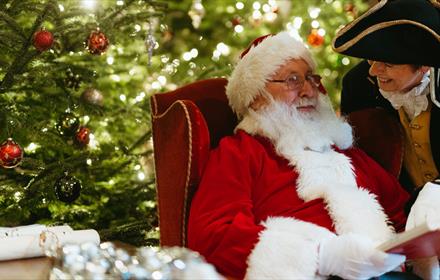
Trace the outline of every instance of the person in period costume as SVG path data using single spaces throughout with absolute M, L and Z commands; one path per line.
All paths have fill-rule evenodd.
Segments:
M 440 188 L 438 179 L 440 168 L 440 57 L 440 2 L 436 0 L 382 0 L 361 16 L 341 29 L 333 40 L 333 48 L 337 53 L 367 59 L 351 69 L 344 77 L 341 98 L 341 113 L 346 114 L 369 108 L 381 108 L 389 112 L 401 126 L 404 148 L 401 171 L 399 178 L 401 184 L 408 192 L 417 194 L 421 189 L 426 202 L 413 205 L 412 215 L 409 216 L 408 228 L 415 226 L 416 214 L 420 223 L 428 216 L 440 216 Z M 433 266 L 438 266 L 438 261 L 433 259 Z
M 315 71 L 315 64 L 307 47 L 287 32 L 257 38 L 242 55 L 228 81 L 226 92 L 230 105 L 240 119 L 233 136 L 226 136 L 211 153 L 200 184 L 191 205 L 188 227 L 188 247 L 199 252 L 223 274 L 234 278 L 261 279 L 323 279 L 329 276 L 337 276 L 348 279 L 365 279 L 381 275 L 400 266 L 405 260 L 403 255 L 389 254 L 377 250 L 376 246 L 405 228 L 406 218 L 403 208 L 409 197 L 395 178 L 359 149 L 353 147 L 352 129 L 344 119 L 337 117 Z

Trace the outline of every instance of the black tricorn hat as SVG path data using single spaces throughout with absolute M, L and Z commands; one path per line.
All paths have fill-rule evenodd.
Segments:
M 382 0 L 361 16 L 341 29 L 336 35 L 332 43 L 332 47 L 336 52 L 350 56 L 396 64 L 407 64 L 422 65 L 436 67 L 440 67 L 440 0 Z
M 429 66 L 433 67 L 431 81 L 431 96 L 434 103 L 440 107 L 440 75 L 439 71 L 440 65 L 440 0 L 382 0 L 361 16 L 338 31 L 332 43 L 333 51 L 350 56 L 396 64 L 408 64 Z

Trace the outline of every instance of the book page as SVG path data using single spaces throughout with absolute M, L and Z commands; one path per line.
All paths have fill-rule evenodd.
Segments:
M 434 255 L 440 256 L 440 225 L 431 223 L 425 223 L 407 231 L 396 234 L 392 239 L 378 246 L 378 249 L 390 253 L 402 254 L 406 256 L 408 260 L 427 257 L 436 256 Z

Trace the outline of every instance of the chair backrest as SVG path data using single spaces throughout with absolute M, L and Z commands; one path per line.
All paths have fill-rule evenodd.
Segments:
M 237 122 L 236 117 L 229 106 L 225 93 L 226 79 L 219 78 L 199 81 L 182 87 L 170 92 L 157 94 L 151 97 L 152 125 L 159 221 L 160 235 L 160 242 L 162 246 L 186 246 L 186 230 L 190 204 L 197 187 L 209 154 L 209 150 L 217 146 L 222 137 L 232 134 Z
M 355 145 L 364 150 L 368 155 L 374 159 L 385 169 L 397 178 L 399 177 L 403 161 L 404 145 L 403 131 L 399 122 L 394 115 L 381 108 L 370 108 L 350 113 L 347 117 L 349 122 L 353 127 L 355 139 Z

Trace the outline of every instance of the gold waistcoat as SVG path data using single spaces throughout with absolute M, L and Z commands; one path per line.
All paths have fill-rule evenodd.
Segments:
M 404 143 L 405 147 L 404 158 L 404 165 L 413 183 L 417 188 L 422 186 L 426 183 L 438 177 L 439 173 L 434 162 L 431 149 L 430 140 L 430 129 L 431 107 L 431 103 L 427 110 L 423 112 L 411 121 L 410 121 L 402 107 L 399 110 L 399 117 L 404 130 Z

